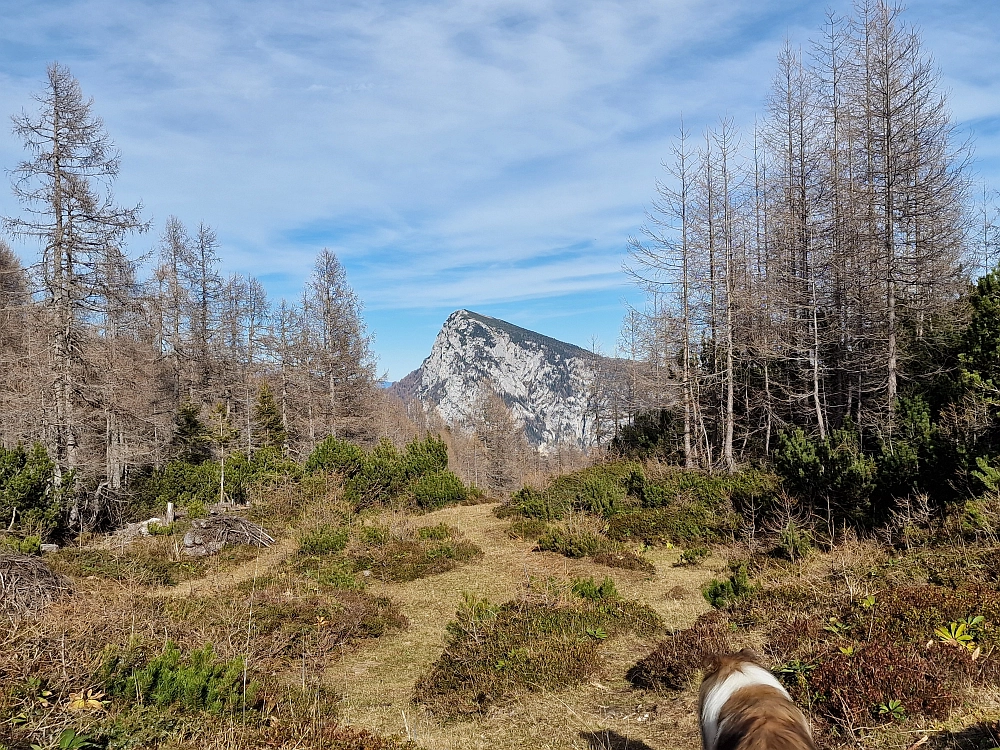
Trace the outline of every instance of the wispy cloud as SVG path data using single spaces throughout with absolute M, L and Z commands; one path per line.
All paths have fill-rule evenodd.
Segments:
M 406 328 L 407 316 L 391 312 L 517 302 L 527 319 L 548 298 L 559 298 L 561 311 L 579 305 L 579 342 L 593 334 L 592 295 L 620 296 L 624 279 L 619 271 L 628 235 L 637 232 L 681 113 L 695 132 L 724 114 L 747 126 L 761 109 L 782 39 L 804 44 L 825 16 L 826 0 L 737 3 L 727 0 L 443 0 L 434 3 L 415 0 L 220 0 L 210 3 L 127 0 L 67 0 L 20 3 L 0 1 L 0 113 L 28 108 L 49 60 L 60 59 L 79 77 L 124 155 L 117 195 L 127 202 L 141 199 L 158 224 L 170 213 L 193 225 L 202 219 L 219 229 L 228 269 L 263 276 L 275 296 L 295 296 L 319 247 L 328 246 L 343 257 L 353 284 L 378 320 Z M 943 69 L 956 116 L 976 126 L 984 175 L 1000 175 L 1000 48 L 994 34 L 1000 12 L 993 1 L 915 0 L 910 11 Z M 20 144 L 0 137 L 0 164 L 10 168 L 20 156 Z M 413 364 L 382 351 L 396 376 Z M 612 342 L 618 319 L 609 315 L 598 333 Z M 18 210 L 9 194 L 0 190 L 0 214 Z M 150 248 L 156 237 L 136 239 L 138 249 Z

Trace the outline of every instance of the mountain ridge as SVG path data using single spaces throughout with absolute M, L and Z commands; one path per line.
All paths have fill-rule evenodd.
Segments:
M 418 368 L 393 384 L 392 390 L 403 399 L 420 401 L 425 407 L 437 409 L 447 424 L 470 428 L 475 403 L 485 389 L 490 389 L 503 399 L 513 416 L 523 425 L 528 442 L 545 451 L 563 443 L 586 448 L 592 439 L 588 408 L 589 394 L 600 363 L 604 358 L 583 348 L 493 317 L 463 309 L 452 313 L 444 323 L 428 356 Z

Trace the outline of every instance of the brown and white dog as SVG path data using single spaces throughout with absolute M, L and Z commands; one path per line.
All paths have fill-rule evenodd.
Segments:
M 759 658 L 753 650 L 745 649 L 737 653 L 713 656 L 708 661 L 699 696 L 699 712 L 703 750 L 815 750 L 807 720 L 801 711 L 793 704 L 788 693 L 771 672 L 759 664 Z

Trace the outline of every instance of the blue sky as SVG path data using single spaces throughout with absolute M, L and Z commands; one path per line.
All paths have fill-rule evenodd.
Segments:
M 130 244 L 136 254 L 152 249 L 170 213 L 192 226 L 204 220 L 218 231 L 225 271 L 258 275 L 274 298 L 296 298 L 316 253 L 325 246 L 339 254 L 364 305 L 382 370 L 395 380 L 420 364 L 446 315 L 465 306 L 586 347 L 595 336 L 606 351 L 614 349 L 626 300 L 640 301 L 621 271 L 628 237 L 640 228 L 680 115 L 696 133 L 725 114 L 748 126 L 761 111 L 782 40 L 805 45 L 823 21 L 826 8 L 848 11 L 848 3 L 781 0 L 445 0 L 438 2 L 379 0 L 241 0 L 191 3 L 126 0 L 0 0 L 0 115 L 29 108 L 50 60 L 70 66 L 122 153 L 122 170 L 114 192 L 122 203 L 142 202 L 154 229 Z M 940 66 L 955 117 L 976 140 L 977 170 L 993 187 L 1000 185 L 1000 2 L 915 0 L 907 13 Z M 9 170 L 21 156 L 21 145 L 0 128 L 0 165 Z M 19 211 L 8 190 L 0 188 L 0 215 Z M 16 246 L 26 260 L 34 257 L 35 247 Z

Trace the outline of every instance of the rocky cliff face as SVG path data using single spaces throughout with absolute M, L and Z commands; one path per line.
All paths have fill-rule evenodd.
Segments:
M 419 368 L 394 385 L 392 390 L 405 399 L 414 399 L 437 409 L 446 422 L 455 425 L 468 424 L 476 401 L 484 389 L 491 389 L 501 396 L 517 420 L 523 423 L 528 441 L 544 450 L 561 443 L 587 447 L 592 439 L 587 410 L 588 397 L 600 357 L 576 346 L 556 340 L 497 319 L 460 309 L 449 317 L 437 337 L 430 353 Z

